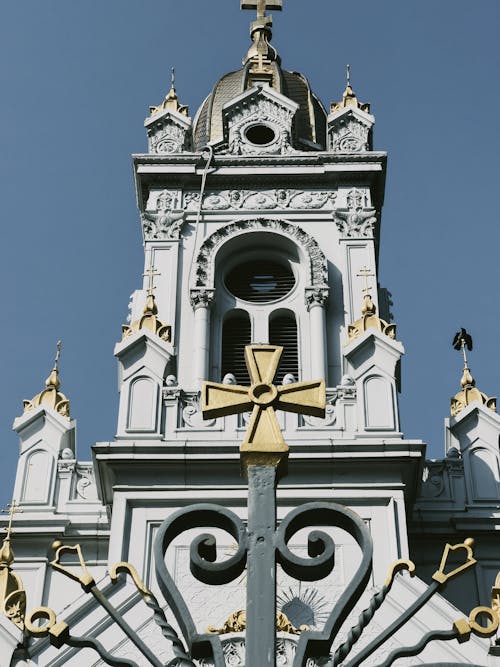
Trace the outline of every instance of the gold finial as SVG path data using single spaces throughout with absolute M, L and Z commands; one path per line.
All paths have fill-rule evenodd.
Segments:
M 175 85 L 175 69 L 172 65 L 171 70 L 171 86 L 165 98 L 161 104 L 157 106 L 150 106 L 150 115 L 152 116 L 169 109 L 173 110 L 187 117 L 189 113 L 188 105 L 183 105 L 179 103 L 179 99 L 176 92 Z
M 452 345 L 455 350 L 462 352 L 464 365 L 460 383 L 462 390 L 457 393 L 451 400 L 451 406 L 450 408 L 451 416 L 455 417 L 473 401 L 478 401 L 495 412 L 496 410 L 496 398 L 487 396 L 476 388 L 476 382 L 469 369 L 466 350 L 472 351 L 473 344 L 472 338 L 465 328 L 461 328 L 455 335 L 453 339 Z
M 14 515 L 23 511 L 14 499 L 11 503 L 9 503 L 7 508 L 0 510 L 0 513 L 9 513 L 9 522 L 6 530 L 6 534 L 3 541 L 3 544 L 0 550 L 0 568 L 2 567 L 9 566 L 14 560 L 14 555 L 10 546 L 12 531 L 12 526 Z
M 376 329 L 389 337 L 389 338 L 394 339 L 396 335 L 396 325 L 392 323 L 388 323 L 380 318 L 376 313 L 376 307 L 372 300 L 370 293 L 372 289 L 369 283 L 369 278 L 375 277 L 375 273 L 372 272 L 364 265 L 355 276 L 364 278 L 364 286 L 362 289 L 364 296 L 361 311 L 361 318 L 348 326 L 348 342 L 358 337 L 365 331 L 371 328 Z
M 276 387 L 273 382 L 283 350 L 282 346 L 266 345 L 247 345 L 245 349 L 245 360 L 251 382 L 250 387 L 209 382 L 204 382 L 202 390 L 202 412 L 205 419 L 209 419 L 246 412 L 252 410 L 252 416 L 243 442 L 240 447 L 243 471 L 246 475 L 248 467 L 254 465 L 271 465 L 282 468 L 286 462 L 289 448 L 285 442 L 274 410 L 279 410 L 320 417 L 324 417 L 326 400 L 325 381 L 298 382 Z
M 64 394 L 58 391 L 61 385 L 59 377 L 59 363 L 62 346 L 62 343 L 59 339 L 56 346 L 56 354 L 53 368 L 50 373 L 45 382 L 45 389 L 30 400 L 24 400 L 23 403 L 25 413 L 43 404 L 57 411 L 60 415 L 69 419 L 70 415 L 70 405 L 68 400 Z
M 146 301 L 143 311 L 143 316 L 130 325 L 122 325 L 122 340 L 142 329 L 147 329 L 159 336 L 163 340 L 167 342 L 171 342 L 171 327 L 162 323 L 157 317 L 158 309 L 155 301 L 154 292 L 156 288 L 154 284 L 154 278 L 162 274 L 155 269 L 152 263 L 142 276 L 148 278 Z
M 256 20 L 251 23 L 250 30 L 250 34 L 253 42 L 243 60 L 243 64 L 250 63 L 248 83 L 251 85 L 255 82 L 265 82 L 272 83 L 274 72 L 272 63 L 278 59 L 278 54 L 270 42 L 272 38 L 272 17 L 265 14 L 267 9 L 277 11 L 281 11 L 283 6 L 282 0 L 241 0 L 240 7 L 243 10 L 256 10 Z
M 9 514 L 9 522 L 0 552 L 0 609 L 19 629 L 24 630 L 24 621 L 26 606 L 26 595 L 20 578 L 11 570 L 11 566 L 14 561 L 14 554 L 10 544 L 11 540 L 13 519 L 15 514 L 22 512 L 15 500 L 8 504 L 8 509 L 2 509 L 0 512 Z
M 338 102 L 332 102 L 330 109 L 331 113 L 347 107 L 353 106 L 367 113 L 370 113 L 370 104 L 359 102 L 351 86 L 351 68 L 350 64 L 346 64 L 346 87 L 344 91 L 342 101 Z

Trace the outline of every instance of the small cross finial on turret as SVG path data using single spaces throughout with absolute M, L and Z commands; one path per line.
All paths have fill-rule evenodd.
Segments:
M 154 268 L 153 263 L 146 271 L 143 276 L 148 278 L 147 296 L 153 296 L 154 291 L 156 288 L 154 285 L 154 280 L 155 276 L 159 276 L 162 274 Z
M 369 285 L 368 277 L 375 277 L 375 274 L 368 269 L 369 268 L 363 265 L 356 276 L 364 278 L 365 286 L 362 290 L 365 296 L 368 296 L 372 288 Z
M 346 67 L 346 81 L 347 87 L 350 87 L 350 64 L 347 64 Z
M 173 65 L 171 68 L 171 88 L 174 89 L 175 87 L 175 68 Z

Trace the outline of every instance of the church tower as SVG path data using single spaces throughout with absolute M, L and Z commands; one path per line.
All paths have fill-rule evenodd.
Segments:
M 103 580 L 113 563 L 131 562 L 148 587 L 157 592 L 153 561 L 154 537 L 163 519 L 196 502 L 217 503 L 247 519 L 247 483 L 240 473 L 239 448 L 251 418 L 250 412 L 212 416 L 203 414 L 202 386 L 205 381 L 221 383 L 230 390 L 251 384 L 243 350 L 250 344 L 284 347 L 274 382 L 283 387 L 310 380 L 325 380 L 327 408 L 321 416 L 278 411 L 279 426 L 290 449 L 288 468 L 277 491 L 278 521 L 296 506 L 312 501 L 341 503 L 360 515 L 374 542 L 372 587 L 383 587 L 390 563 L 410 558 L 408 522 L 418 496 L 425 464 L 425 443 L 403 438 L 398 411 L 400 364 L 404 349 L 378 280 L 378 257 L 387 154 L 374 149 L 374 119 L 368 103 L 360 102 L 351 85 L 349 68 L 343 98 L 325 109 L 303 74 L 286 70 L 272 42 L 272 11 L 282 10 L 282 0 L 241 0 L 241 8 L 257 12 L 250 26 L 250 44 L 241 68 L 222 75 L 194 115 L 178 98 L 173 72 L 170 90 L 145 121 L 147 152 L 132 156 L 144 248 L 144 280 L 132 296 L 129 319 L 115 348 L 120 396 L 115 440 L 93 445 L 93 464 L 76 463 L 75 423 L 69 419 L 69 401 L 60 393 L 57 361 L 44 392 L 31 401 L 14 425 L 22 441 L 15 495 L 22 508 L 17 556 L 33 589 L 31 604 L 53 606 L 83 635 L 97 637 L 112 653 L 145 665 L 133 643 L 114 629 L 95 600 L 80 599 L 81 590 L 75 582 L 61 582 L 46 566 L 52 558 L 46 537 L 86 549 L 96 582 Z M 245 627 L 236 613 L 245 608 L 245 588 L 241 579 L 219 590 L 196 581 L 189 570 L 189 551 L 196 527 L 188 525 L 167 556 L 168 566 L 199 630 L 223 634 L 228 664 L 241 664 Z M 353 542 L 334 533 L 336 570 L 322 581 L 302 582 L 279 570 L 277 607 L 286 618 L 278 649 L 282 665 L 291 665 L 299 628 L 320 629 L 333 603 L 345 589 L 359 559 Z M 174 656 L 165 637 L 156 637 L 153 625 L 129 584 L 106 589 L 117 609 L 164 662 Z M 18 646 L 12 665 L 101 665 L 91 651 L 58 650 L 43 639 L 36 645 Z M 474 637 L 467 645 L 432 644 L 423 655 L 426 662 L 478 664 L 477 653 L 485 654 L 484 644 Z M 452 623 L 458 611 L 438 594 L 431 610 L 391 644 L 412 643 L 431 627 Z M 426 586 L 418 577 L 404 576 L 382 619 L 390 621 L 401 613 Z M 219 529 L 216 534 L 218 559 L 235 552 L 232 538 Z M 462 427 L 458 418 L 448 427 L 448 437 L 458 453 Z M 480 407 L 489 431 L 500 432 L 499 416 Z M 1 639 L 12 651 L 20 639 L 2 627 Z M 362 596 L 344 631 L 344 637 L 368 601 Z M 307 554 L 307 539 L 298 533 L 293 544 L 297 554 Z M 33 464 L 43 460 L 44 476 L 33 479 Z M 432 513 L 433 504 L 424 499 L 419 506 Z M 210 656 L 199 656 L 199 665 L 211 665 Z M 373 638 L 384 621 L 371 625 Z M 425 550 L 418 535 L 415 548 Z

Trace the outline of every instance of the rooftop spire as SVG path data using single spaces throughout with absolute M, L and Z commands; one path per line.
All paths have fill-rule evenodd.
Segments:
M 59 363 L 62 345 L 62 343 L 59 339 L 56 346 L 56 354 L 53 368 L 50 373 L 45 382 L 45 389 L 30 400 L 23 401 L 24 409 L 25 413 L 41 405 L 46 405 L 54 410 L 64 417 L 69 418 L 69 402 L 65 395 L 59 391 L 61 384 L 59 377 Z
M 343 94 L 342 101 L 338 102 L 331 102 L 331 112 L 339 111 L 341 109 L 351 106 L 353 106 L 367 113 L 370 113 L 370 104 L 360 102 L 357 98 L 351 86 L 351 68 L 350 64 L 346 64 L 346 87 Z
M 175 69 L 172 65 L 171 70 L 171 86 L 165 98 L 161 104 L 157 106 L 150 106 L 150 115 L 152 116 L 168 109 L 173 110 L 185 116 L 188 116 L 188 106 L 180 104 L 175 87 Z
M 272 37 L 272 17 L 265 14 L 267 9 L 277 11 L 281 11 L 283 5 L 282 0 L 240 0 L 240 6 L 242 10 L 256 10 L 256 20 L 251 23 L 250 28 L 250 33 L 253 43 L 249 49 L 243 61 L 243 64 L 250 62 L 251 66 L 250 73 L 254 75 L 259 75 L 259 80 L 264 80 L 266 77 L 272 80 L 272 70 L 270 67 L 271 62 L 278 60 L 278 56 L 276 50 L 271 46 L 270 41 Z
M 464 365 L 460 383 L 462 390 L 457 393 L 451 400 L 451 405 L 450 412 L 453 417 L 457 415 L 471 403 L 474 401 L 478 401 L 496 412 L 496 398 L 493 397 L 489 398 L 475 387 L 476 382 L 469 369 L 466 350 L 471 351 L 473 346 L 472 338 L 465 328 L 461 328 L 455 335 L 452 344 L 454 349 L 462 352 Z
M 155 277 L 162 274 L 155 269 L 152 263 L 143 275 L 148 278 L 148 283 L 146 295 L 146 301 L 141 319 L 135 321 L 130 325 L 122 325 L 122 339 L 126 338 L 143 329 L 147 329 L 158 336 L 163 340 L 167 342 L 171 342 L 171 329 L 170 325 L 166 325 L 157 317 L 158 309 L 155 301 L 154 292 L 156 288 L 154 284 Z
M 375 329 L 387 335 L 389 338 L 394 339 L 396 334 L 396 325 L 392 323 L 388 323 L 380 318 L 376 313 L 376 307 L 371 298 L 371 292 L 372 288 L 369 282 L 369 278 L 376 277 L 374 273 L 367 267 L 363 266 L 356 275 L 364 279 L 365 285 L 362 290 L 364 296 L 363 305 L 361 309 L 361 317 L 352 324 L 348 326 L 348 334 L 349 342 L 358 337 L 364 332 L 369 329 Z

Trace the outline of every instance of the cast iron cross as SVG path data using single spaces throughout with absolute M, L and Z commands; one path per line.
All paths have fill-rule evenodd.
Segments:
M 242 9 L 250 9 L 248 10 L 257 9 L 257 19 L 264 18 L 266 9 L 278 11 L 282 11 L 282 0 L 241 0 L 240 7 Z
M 240 448 L 244 471 L 250 465 L 277 465 L 288 455 L 288 447 L 284 440 L 275 413 L 276 409 L 301 414 L 322 417 L 325 411 L 325 380 L 295 383 L 276 387 L 273 382 L 283 350 L 282 346 L 268 345 L 250 345 L 245 347 L 245 359 L 251 382 L 250 387 L 209 382 L 204 383 L 202 393 L 202 410 L 204 418 L 214 418 L 253 410 L 245 438 Z
M 370 288 L 368 278 L 373 277 L 376 275 L 367 268 L 369 267 L 363 266 L 357 275 L 357 277 L 361 277 L 364 278 L 365 284 L 365 286 L 362 291 L 365 293 L 365 297 L 371 290 L 371 286 Z

